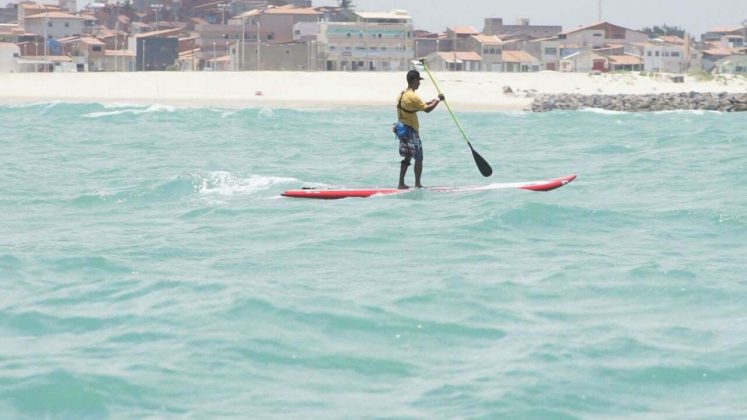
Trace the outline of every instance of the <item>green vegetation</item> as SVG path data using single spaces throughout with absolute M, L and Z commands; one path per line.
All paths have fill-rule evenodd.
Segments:
M 687 75 L 693 77 L 698 81 L 711 81 L 715 78 L 712 74 L 701 69 L 692 69 L 688 71 Z
M 655 38 L 661 36 L 665 36 L 672 35 L 682 37 L 684 38 L 685 30 L 676 26 L 670 26 L 666 24 L 661 26 L 655 25 L 650 28 L 645 26 L 641 31 L 648 34 L 650 38 Z

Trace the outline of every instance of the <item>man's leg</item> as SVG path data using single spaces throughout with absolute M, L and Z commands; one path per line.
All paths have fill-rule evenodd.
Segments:
M 398 188 L 401 189 L 406 189 L 410 187 L 405 184 L 405 177 L 409 163 L 405 158 L 401 162 L 400 172 L 399 179 L 399 183 Z
M 415 163 L 414 167 L 415 179 L 415 186 L 418 188 L 422 188 L 421 181 L 421 177 L 423 166 L 422 160 L 417 160 Z

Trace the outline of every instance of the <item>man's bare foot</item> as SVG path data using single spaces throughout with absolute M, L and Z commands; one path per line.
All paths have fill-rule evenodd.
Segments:
M 408 185 L 404 184 L 400 184 L 398 187 L 398 189 L 409 189 L 410 187 Z

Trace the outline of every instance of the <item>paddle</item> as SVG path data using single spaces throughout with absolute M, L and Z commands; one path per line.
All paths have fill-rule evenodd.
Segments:
M 444 103 L 471 151 L 476 164 L 479 170 L 484 177 L 489 177 L 492 173 L 492 168 L 484 158 L 478 153 L 474 149 L 467 137 L 462 127 L 446 100 L 444 99 Z M 433 84 L 436 88 L 439 94 L 443 94 L 442 93 L 426 64 L 424 59 L 421 59 L 420 61 Z

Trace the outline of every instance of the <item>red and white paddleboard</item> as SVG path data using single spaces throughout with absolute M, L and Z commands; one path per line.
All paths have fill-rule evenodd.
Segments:
M 282 193 L 284 197 L 323 199 L 362 198 L 380 195 L 389 195 L 400 194 L 419 190 L 414 188 L 402 190 L 394 188 L 305 188 L 303 189 L 289 190 Z M 563 177 L 539 181 L 504 183 L 498 183 L 481 186 L 449 187 L 427 187 L 421 190 L 439 192 L 451 192 L 455 193 L 464 192 L 472 192 L 505 189 L 523 189 L 533 191 L 550 191 L 561 187 L 576 179 L 576 175 L 569 175 Z

